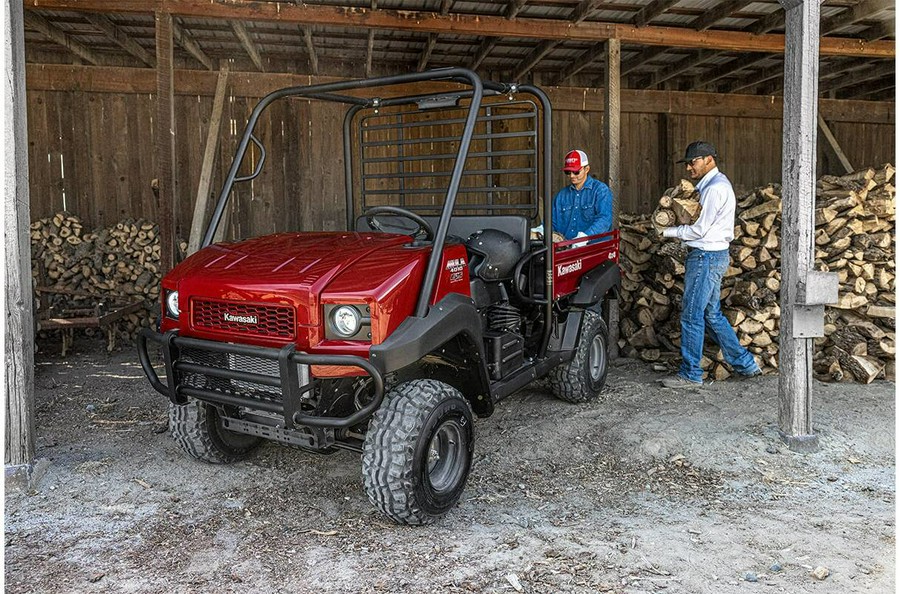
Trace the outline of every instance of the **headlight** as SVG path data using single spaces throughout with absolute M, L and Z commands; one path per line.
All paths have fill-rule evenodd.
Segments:
M 173 319 L 178 319 L 180 312 L 178 298 L 178 291 L 171 291 L 166 295 L 165 302 L 167 315 Z
M 334 309 L 332 313 L 332 323 L 335 330 L 339 335 L 346 337 L 350 337 L 354 335 L 359 331 L 361 322 L 361 317 L 359 312 L 354 306 L 344 305 Z

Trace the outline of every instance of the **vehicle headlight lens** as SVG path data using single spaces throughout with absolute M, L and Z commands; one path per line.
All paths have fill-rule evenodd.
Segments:
M 166 296 L 165 300 L 166 308 L 168 316 L 174 319 L 178 319 L 180 313 L 178 297 L 178 291 L 170 291 Z
M 354 306 L 345 305 L 334 309 L 332 313 L 332 321 L 335 331 L 342 336 L 349 337 L 354 335 L 360 330 L 361 318 L 359 311 Z

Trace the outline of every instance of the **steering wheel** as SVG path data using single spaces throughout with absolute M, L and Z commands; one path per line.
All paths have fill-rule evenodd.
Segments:
M 399 207 L 389 206 L 377 206 L 369 209 L 364 212 L 368 226 L 374 231 L 385 232 L 393 232 L 389 229 L 395 229 L 397 232 L 417 237 L 421 234 L 424 241 L 431 241 L 434 236 L 434 232 L 430 224 L 422 217 L 412 212 Z M 407 219 L 416 224 L 416 228 L 412 229 L 395 223 L 391 224 L 386 224 L 377 220 L 377 215 L 391 215 Z

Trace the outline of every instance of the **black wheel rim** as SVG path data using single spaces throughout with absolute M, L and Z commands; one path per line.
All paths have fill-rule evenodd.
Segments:
M 464 436 L 464 428 L 455 420 L 448 420 L 441 425 L 432 437 L 427 450 L 427 474 L 430 485 L 434 491 L 440 493 L 452 490 L 459 482 L 465 473 L 467 452 Z

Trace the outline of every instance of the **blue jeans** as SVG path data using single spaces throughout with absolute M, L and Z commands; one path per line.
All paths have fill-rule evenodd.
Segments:
M 758 367 L 751 353 L 740 345 L 734 330 L 721 311 L 720 304 L 721 282 L 729 263 L 729 250 L 707 251 L 692 248 L 686 260 L 685 287 L 682 305 L 681 324 L 682 331 L 681 342 L 682 362 L 678 373 L 687 380 L 698 383 L 702 382 L 702 370 L 700 366 L 706 327 L 710 330 L 711 335 L 721 348 L 725 359 L 738 373 L 747 375 L 756 371 Z

